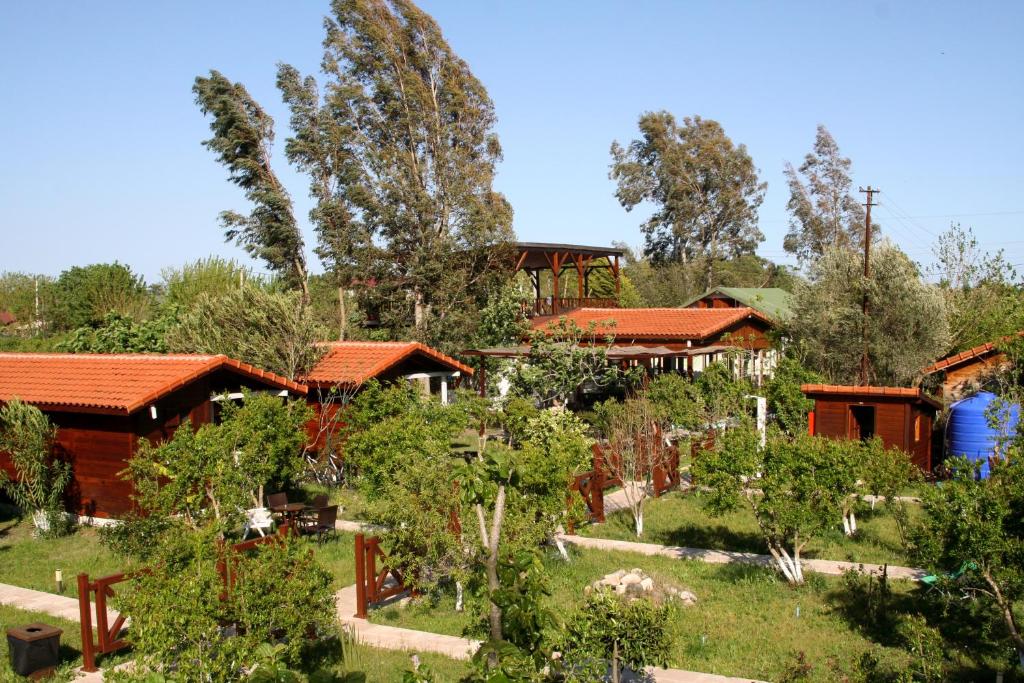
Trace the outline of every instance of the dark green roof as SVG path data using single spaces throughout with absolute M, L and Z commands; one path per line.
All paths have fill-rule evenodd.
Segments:
M 755 309 L 774 320 L 781 321 L 788 319 L 791 313 L 791 305 L 792 295 L 786 290 L 779 288 L 731 287 L 717 287 L 686 302 L 682 307 L 688 307 L 697 301 L 711 295 L 717 294 L 726 296 L 736 300 L 744 305 Z

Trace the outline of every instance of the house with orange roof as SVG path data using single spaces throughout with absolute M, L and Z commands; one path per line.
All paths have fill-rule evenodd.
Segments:
M 218 401 L 234 399 L 242 389 L 269 391 L 285 396 L 306 396 L 307 386 L 222 355 L 0 353 L 0 404 L 15 399 L 37 406 L 57 428 L 56 455 L 72 465 L 72 480 L 67 496 L 68 509 L 86 518 L 118 518 L 133 509 L 131 484 L 118 477 L 135 453 L 141 438 L 154 443 L 170 438 L 183 421 L 199 426 L 216 420 Z M 0 467 L 13 474 L 9 456 L 0 452 Z
M 1005 369 L 1009 362 L 1006 355 L 999 347 L 999 342 L 988 342 L 948 356 L 924 368 L 921 374 L 926 378 L 936 378 L 941 396 L 945 401 L 954 401 L 979 391 L 993 375 Z M 1017 336 L 1024 336 L 1024 331 L 1019 331 Z
M 450 390 L 460 385 L 463 379 L 473 374 L 472 368 L 445 354 L 419 342 L 382 342 L 339 341 L 322 343 L 326 352 L 316 365 L 307 373 L 299 378 L 309 389 L 307 400 L 318 414 L 310 426 L 311 440 L 321 449 L 337 428 L 339 420 L 338 412 L 346 400 L 372 379 L 384 382 L 406 381 L 417 382 L 424 392 L 439 396 L 442 403 L 448 403 Z
M 801 386 L 801 391 L 816 404 L 808 419 L 809 434 L 834 438 L 865 439 L 879 437 L 887 448 L 898 448 L 908 453 L 913 463 L 926 472 L 932 468 L 932 432 L 936 414 L 943 406 L 918 388 L 806 384 Z

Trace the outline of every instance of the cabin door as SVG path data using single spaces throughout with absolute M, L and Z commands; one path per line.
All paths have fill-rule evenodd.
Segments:
M 875 434 L 875 406 L 852 405 L 849 408 L 848 434 L 851 439 L 868 440 L 872 438 Z

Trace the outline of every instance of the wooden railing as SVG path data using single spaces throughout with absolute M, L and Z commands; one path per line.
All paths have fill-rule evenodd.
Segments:
M 115 574 L 90 581 L 87 574 L 82 573 L 77 576 L 80 613 L 83 664 L 82 669 L 87 672 L 97 672 L 96 659 L 97 654 L 108 654 L 130 646 L 130 643 L 120 636 L 126 618 L 122 615 L 118 615 L 113 624 L 108 626 L 107 598 L 115 596 L 112 586 L 129 578 L 123 573 Z M 95 616 L 97 643 L 93 637 L 93 602 L 91 597 L 95 593 Z
M 611 474 L 621 469 L 617 465 L 618 454 L 599 444 L 593 444 L 592 470 L 576 475 L 570 485 L 570 490 L 579 492 L 588 511 L 588 520 L 593 523 L 602 523 L 606 521 L 604 505 L 604 491 L 609 488 L 622 485 L 622 479 Z M 679 468 L 680 458 L 677 446 L 673 446 L 666 449 L 669 455 L 665 463 L 656 465 L 651 473 L 653 493 L 656 498 L 664 494 L 679 487 L 681 480 Z
M 618 308 L 618 302 L 615 298 L 599 297 L 548 297 L 529 301 L 524 301 L 522 305 L 524 313 L 529 317 L 534 317 L 558 315 L 580 308 Z
M 398 569 L 388 565 L 387 556 L 380 547 L 380 539 L 376 537 L 367 538 L 361 533 L 355 536 L 356 588 L 356 610 L 355 617 L 366 619 L 369 606 L 408 591 L 401 573 Z M 378 572 L 376 562 L 378 557 L 382 559 L 383 567 Z M 394 580 L 393 586 L 386 586 L 389 576 Z

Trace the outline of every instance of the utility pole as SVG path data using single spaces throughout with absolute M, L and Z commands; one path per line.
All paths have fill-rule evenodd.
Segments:
M 869 377 L 868 330 L 869 300 L 868 291 L 868 282 L 870 275 L 870 252 L 872 236 L 871 207 L 877 204 L 872 201 L 875 194 L 881 191 L 868 185 L 867 189 L 859 188 L 859 191 L 866 194 L 866 208 L 864 250 L 864 286 L 862 302 L 862 340 L 863 346 L 860 367 L 860 383 L 863 387 L 869 384 Z

